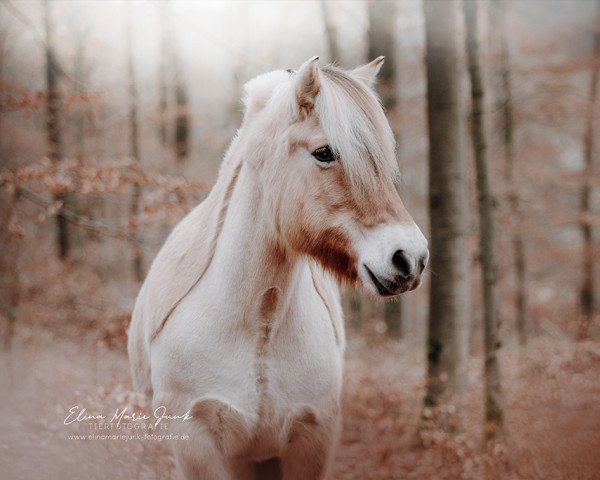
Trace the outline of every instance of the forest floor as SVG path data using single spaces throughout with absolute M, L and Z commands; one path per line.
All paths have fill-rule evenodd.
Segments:
M 368 345 L 358 336 L 351 337 L 347 353 L 343 402 L 344 426 L 334 470 L 334 479 L 471 479 L 494 478 L 497 465 L 508 460 L 507 478 L 532 479 L 599 479 L 600 472 L 600 344 L 589 342 L 576 344 L 566 340 L 537 340 L 523 352 L 506 347 L 502 355 L 505 389 L 506 443 L 486 448 L 481 447 L 481 357 L 473 358 L 469 374 L 470 385 L 465 434 L 449 438 L 440 433 L 433 435 L 429 448 L 411 449 L 423 392 L 423 360 L 419 350 L 403 343 Z M 78 439 L 69 435 L 110 435 L 123 432 L 91 430 L 87 421 L 65 426 L 63 422 L 72 406 L 85 407 L 88 412 L 110 412 L 125 405 L 138 407 L 145 402 L 131 391 L 122 327 L 108 335 L 69 334 L 61 329 L 50 330 L 32 322 L 17 325 L 10 350 L 2 350 L 0 368 L 0 459 L 2 478 L 19 479 L 162 479 L 177 478 L 176 468 L 164 442 L 156 440 L 130 441 L 115 439 Z

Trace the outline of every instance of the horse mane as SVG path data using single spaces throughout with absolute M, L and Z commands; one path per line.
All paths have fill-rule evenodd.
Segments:
M 152 264 L 140 291 L 133 313 L 134 317 L 141 315 L 145 318 L 145 331 L 146 347 L 156 338 L 175 309 L 201 279 L 212 261 L 233 190 L 243 163 L 243 158 L 236 153 L 236 145 L 240 139 L 237 135 L 231 144 L 220 168 L 215 184 L 206 198 L 177 224 L 158 253 Z M 280 83 L 281 79 L 273 72 L 259 75 L 244 86 L 244 98 L 245 112 L 242 126 L 255 111 L 261 109 L 267 101 L 274 84 Z
M 221 167 L 215 184 L 207 197 L 184 218 L 173 230 L 153 262 L 143 285 L 134 310 L 134 316 L 139 305 L 143 305 L 144 310 L 143 315 L 147 318 L 146 337 L 150 343 L 159 334 L 170 315 L 202 277 L 212 260 L 230 199 L 243 162 L 234 155 L 226 155 Z M 230 152 L 236 142 L 237 138 L 231 143 Z

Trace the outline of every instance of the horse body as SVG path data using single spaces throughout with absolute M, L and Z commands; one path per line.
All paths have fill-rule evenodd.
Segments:
M 188 448 L 200 451 L 207 435 L 223 450 L 249 468 L 253 462 L 281 456 L 290 442 L 296 421 L 308 412 L 322 423 L 336 423 L 341 383 L 343 345 L 340 339 L 341 322 L 334 326 L 326 304 L 314 285 L 313 275 L 321 277 L 316 281 L 330 282 L 325 273 L 305 259 L 285 259 L 275 269 L 270 266 L 276 254 L 259 239 L 263 231 L 258 223 L 260 191 L 251 180 L 253 173 L 243 167 L 229 207 L 231 214 L 227 216 L 213 260 L 201 280 L 174 310 L 163 330 L 153 343 L 151 359 L 152 383 L 154 394 L 153 406 L 164 405 L 171 411 L 192 409 L 192 416 L 204 419 L 184 428 L 191 430 Z M 235 411 L 236 415 L 230 422 L 219 420 L 216 426 L 201 410 L 207 397 L 211 401 L 216 419 L 222 410 Z M 217 463 L 215 469 L 226 479 L 227 468 Z M 201 445 L 192 446 L 197 439 Z M 208 459 L 202 459 L 205 468 Z
M 258 78 L 248 85 L 244 122 L 227 155 L 213 193 L 175 228 L 153 265 L 138 298 L 130 331 L 129 350 L 135 387 L 153 394 L 153 407 L 164 405 L 170 413 L 191 412 L 192 421 L 170 423 L 173 433 L 190 435 L 188 440 L 173 441 L 174 453 L 186 479 L 256 479 L 255 463 L 278 457 L 284 479 L 316 479 L 328 476 L 339 431 L 342 376 L 345 339 L 337 282 L 361 283 L 375 293 L 386 296 L 417 287 L 427 258 L 426 241 L 401 205 L 383 161 L 396 163 L 382 142 L 390 142 L 389 128 L 377 139 L 362 137 L 351 151 L 335 144 L 335 135 L 346 134 L 344 145 L 356 141 L 347 130 L 364 128 L 351 134 L 376 137 L 383 113 L 360 75 L 374 76 L 381 63 L 380 58 L 352 76 L 330 69 L 326 80 L 313 59 L 293 75 L 278 71 Z M 334 93 L 321 95 L 329 113 L 315 114 L 318 93 L 334 86 L 342 81 L 347 95 L 355 95 L 356 112 L 349 112 L 361 121 L 335 129 L 325 117 L 341 105 Z M 359 178 L 351 172 L 351 155 L 363 156 L 372 178 Z M 328 143 L 334 144 L 336 157 L 321 152 Z

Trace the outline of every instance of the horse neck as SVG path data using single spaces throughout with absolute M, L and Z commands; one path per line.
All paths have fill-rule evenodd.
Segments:
M 278 247 L 274 232 L 272 214 L 266 203 L 257 171 L 246 162 L 242 167 L 230 200 L 213 259 L 213 263 L 218 276 L 219 290 L 231 304 L 240 305 L 249 304 L 256 305 L 269 289 L 278 288 L 278 300 L 290 300 L 303 268 L 308 268 L 306 262 L 299 259 L 297 255 Z M 285 302 L 277 301 L 280 306 Z

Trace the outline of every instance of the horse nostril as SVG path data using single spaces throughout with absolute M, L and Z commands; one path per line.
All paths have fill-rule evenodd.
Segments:
M 419 273 L 421 273 L 425 270 L 426 262 L 426 257 L 421 257 L 418 263 L 419 271 Z
M 412 270 L 412 267 L 410 262 L 402 250 L 397 250 L 394 254 L 392 258 L 392 262 L 394 266 L 398 269 L 401 274 L 405 276 L 409 276 Z

